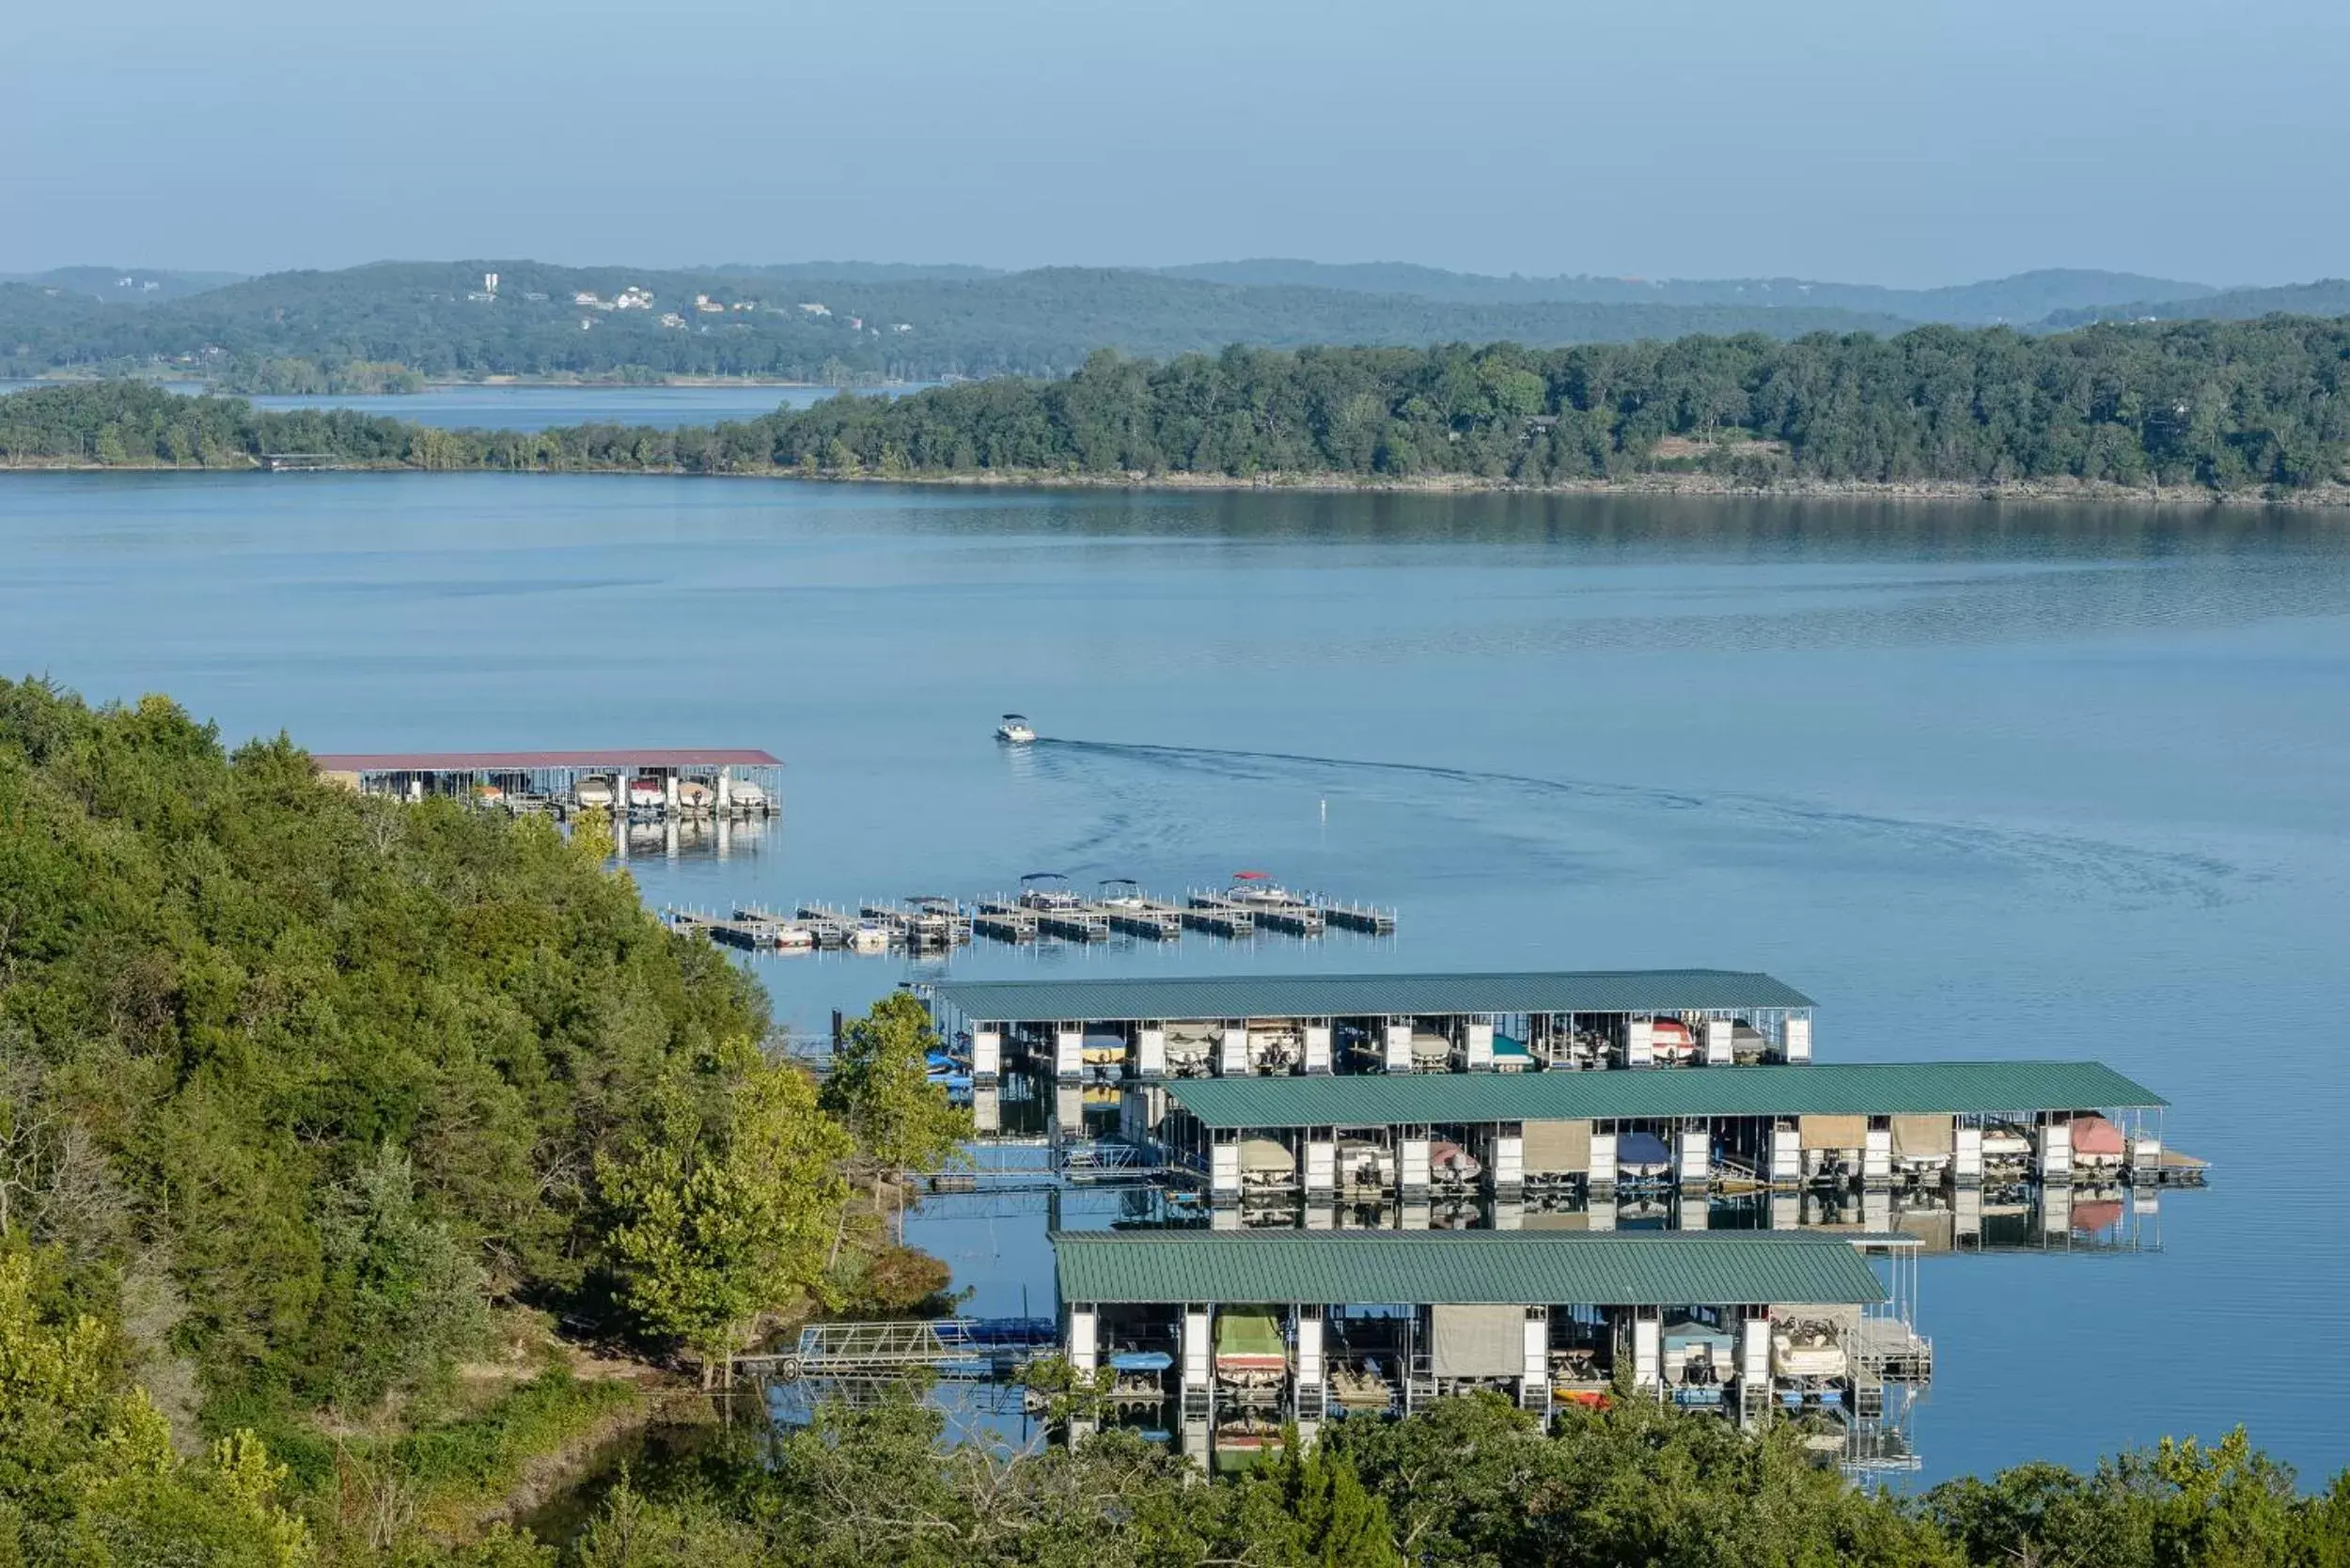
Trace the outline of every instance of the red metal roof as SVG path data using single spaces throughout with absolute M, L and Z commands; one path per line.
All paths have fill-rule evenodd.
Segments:
M 781 760 L 760 748 L 618 748 L 586 751 L 373 754 L 313 754 L 316 767 L 324 772 L 434 772 L 520 771 L 543 768 L 585 768 L 731 766 L 782 766 Z

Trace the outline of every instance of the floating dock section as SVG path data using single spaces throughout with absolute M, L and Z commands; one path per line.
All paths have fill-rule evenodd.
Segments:
M 312 760 L 320 776 L 361 792 L 412 801 L 443 796 L 562 812 L 579 808 L 583 786 L 602 785 L 604 807 L 619 816 L 766 815 L 780 810 L 782 760 L 763 750 L 753 748 L 613 748 L 604 750 L 363 754 L 316 754 Z M 649 787 L 634 800 L 630 786 L 640 783 Z
M 1172 1164 L 1195 1170 L 1219 1203 L 1278 1188 L 1312 1200 L 1337 1197 L 1355 1185 L 1413 1200 L 1451 1189 L 1513 1198 L 1546 1191 L 1606 1193 L 1640 1184 L 1684 1191 L 1917 1186 L 2172 1183 L 2187 1168 L 2162 1146 L 2163 1098 L 2098 1062 L 1771 1065 L 1684 1073 L 1447 1074 L 1179 1081 L 1164 1087 L 1164 1116 L 1151 1133 Z
M 1790 1409 L 1865 1419 L 1872 1403 L 1881 1414 L 1888 1367 L 1916 1372 L 1913 1327 L 1887 1314 L 1894 1297 L 1858 1247 L 1837 1238 L 1730 1234 L 1617 1236 L 1465 1233 L 1056 1232 L 1053 1237 L 1063 1354 L 1081 1374 L 1109 1369 L 1121 1398 L 1163 1402 L 1180 1411 L 1185 1450 L 1205 1455 L 1261 1422 L 1296 1421 L 1304 1434 L 1336 1409 L 1413 1411 L 1442 1396 L 1492 1389 L 1543 1417 L 1564 1403 L 1601 1403 L 1622 1382 L 1660 1401 L 1733 1410 L 1749 1422 Z
M 1686 968 L 1658 971 L 1593 971 L 940 982 L 930 993 L 940 1033 L 967 1046 L 977 1081 L 991 1082 L 1022 1058 L 1063 1079 L 1114 1073 L 1137 1080 L 1210 1075 L 1535 1072 L 1559 1068 L 1727 1066 L 1742 1062 L 1804 1063 L 1812 1058 L 1814 1003 L 1767 974 Z M 982 934 L 1031 940 L 1046 917 L 1034 909 L 1006 900 L 983 904 L 974 923 Z M 1152 907 L 1182 920 L 1262 920 L 1262 910 L 1198 904 Z

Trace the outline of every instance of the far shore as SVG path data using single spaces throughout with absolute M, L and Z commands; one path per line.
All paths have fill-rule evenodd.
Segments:
M 1758 483 L 1697 473 L 1654 473 L 1534 485 L 1453 474 L 1415 478 L 1364 478 L 1334 473 L 1233 475 L 1139 471 L 1104 475 L 1042 471 L 852 473 L 771 468 L 719 474 L 679 468 L 578 467 L 514 469 L 482 466 L 432 471 L 400 463 L 349 463 L 314 471 L 394 474 L 496 474 L 518 478 L 595 475 L 1007 489 L 1403 494 L 1653 495 L 1887 501 L 1979 501 L 2118 505 L 2173 510 L 2232 508 L 2350 509 L 2350 486 L 2333 485 L 2304 491 L 2216 491 L 2194 487 L 2156 487 L 2065 480 L 2005 481 L 1934 480 L 1875 481 L 1793 479 Z M 0 463 L 0 474 L 141 472 L 245 474 L 262 471 L 258 462 L 229 469 L 154 462 L 114 463 L 37 460 Z

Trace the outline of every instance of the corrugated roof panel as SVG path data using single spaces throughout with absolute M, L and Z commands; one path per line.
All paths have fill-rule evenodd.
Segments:
M 1168 1087 L 1171 1098 L 1204 1123 L 1217 1127 L 1279 1127 L 1570 1119 L 1621 1120 L 1825 1114 L 1988 1114 L 2039 1110 L 2155 1107 L 2168 1103 L 2134 1081 L 2097 1062 L 1992 1062 L 1883 1063 L 1593 1071 L 1506 1074 L 1477 1073 L 1179 1080 Z
M 1810 1008 L 1811 999 L 1766 974 L 1710 969 L 1299 976 L 1255 976 L 940 982 L 934 994 L 972 1020 L 995 1022 L 1380 1016 L 1411 1014 L 1612 1012 Z
M 1749 1304 L 1873 1304 L 1886 1298 L 1874 1272 L 1851 1244 L 1828 1238 L 1732 1234 L 1620 1235 L 1457 1232 L 1155 1231 L 1053 1233 L 1058 1281 L 1062 1301 L 1094 1303 L 1290 1303 L 1328 1305 L 1724 1306 Z

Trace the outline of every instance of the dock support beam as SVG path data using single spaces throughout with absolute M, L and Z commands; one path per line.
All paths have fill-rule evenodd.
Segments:
M 1618 1179 L 1618 1152 L 1617 1135 L 1612 1132 L 1604 1133 L 1594 1132 L 1591 1137 L 1589 1158 L 1588 1186 L 1594 1195 L 1612 1197 Z
M 1653 1021 L 1646 1018 L 1631 1018 L 1626 1021 L 1624 1064 L 1627 1068 L 1648 1068 L 1653 1064 Z
M 1772 1185 L 1793 1187 L 1800 1185 L 1802 1179 L 1802 1160 L 1799 1126 L 1792 1121 L 1775 1122 L 1770 1131 L 1769 1179 Z
M 1399 1196 L 1407 1199 L 1426 1199 L 1432 1186 L 1432 1156 L 1430 1137 L 1423 1133 L 1408 1134 L 1398 1140 L 1398 1175 Z
M 1333 1027 L 1327 1020 L 1305 1025 L 1303 1038 L 1303 1072 L 1308 1075 L 1329 1075 L 1333 1071 Z
M 1211 1149 L 1211 1202 L 1219 1205 L 1238 1203 L 1241 1197 L 1240 1150 L 1237 1142 L 1228 1139 L 1215 1142 Z
M 1709 1066 L 1725 1066 L 1732 1064 L 1732 1021 L 1719 1017 L 1703 1020 L 1703 1062 Z
M 1523 1196 L 1525 1184 L 1524 1163 L 1524 1137 L 1521 1123 L 1499 1123 L 1496 1128 L 1487 1163 L 1487 1174 L 1490 1191 L 1497 1198 L 1515 1199 Z
M 1738 1346 L 1739 1363 L 1738 1382 L 1742 1417 L 1768 1410 L 1772 1388 L 1770 1331 L 1771 1324 L 1767 1309 L 1749 1309 L 1740 1326 Z
M 1323 1137 L 1308 1133 L 1305 1146 L 1302 1165 L 1304 1191 L 1309 1202 L 1317 1199 L 1327 1199 L 1335 1195 L 1337 1185 L 1336 1156 L 1334 1136 Z
M 1464 1043 L 1465 1069 L 1470 1071 L 1490 1071 L 1494 1064 L 1494 1042 L 1495 1027 L 1492 1019 L 1471 1019 L 1465 1023 Z
M 973 1027 L 972 1035 L 972 1066 L 975 1084 L 995 1084 L 1000 1079 L 1002 1063 L 1002 1038 L 1000 1030 L 993 1025 Z
M 1147 1024 L 1139 1027 L 1136 1032 L 1135 1053 L 1135 1072 L 1142 1078 L 1161 1078 L 1167 1075 L 1166 1029 L 1161 1024 Z
M 1983 1178 L 1982 1134 L 1981 1127 L 1959 1126 L 1954 1129 L 1952 1157 L 1950 1168 L 1953 1184 L 1962 1189 L 1980 1188 Z
M 1053 1062 L 1056 1079 L 1062 1082 L 1075 1082 L 1084 1074 L 1083 1054 L 1084 1029 L 1082 1025 L 1063 1022 L 1056 1026 L 1053 1032 L 1054 1052 Z
M 1808 1013 L 1791 1014 L 1787 1019 L 1784 1027 L 1784 1055 L 1787 1062 L 1793 1064 L 1809 1063 L 1812 1058 L 1811 1019 Z
M 1872 1126 L 1866 1131 L 1862 1160 L 1862 1180 L 1864 1188 L 1883 1188 L 1890 1185 L 1892 1174 L 1891 1129 L 1888 1121 L 1885 1127 Z
M 1098 1313 L 1091 1305 L 1072 1304 L 1067 1313 L 1066 1354 L 1072 1369 L 1081 1376 L 1089 1377 L 1098 1370 L 1099 1360 Z
M 1219 1036 L 1216 1063 L 1216 1072 L 1219 1076 L 1241 1076 L 1248 1074 L 1251 1070 L 1247 1049 L 1247 1031 L 1245 1026 L 1224 1027 Z
M 1383 1042 L 1384 1050 L 1383 1062 L 1384 1070 L 1389 1073 L 1409 1073 L 1412 1069 L 1411 1046 L 1413 1030 L 1409 1019 L 1399 1023 L 1391 1020 L 1385 1025 Z
M 1633 1325 L 1633 1382 L 1635 1388 L 1655 1393 L 1661 1388 L 1661 1316 L 1658 1308 L 1638 1308 Z
M 2037 1161 L 2036 1173 L 2044 1184 L 2070 1184 L 2073 1173 L 2072 1150 L 2069 1123 L 2044 1120 L 2038 1130 L 2036 1153 Z
M 1710 1183 L 1711 1131 L 1707 1126 L 1684 1126 L 1675 1133 L 1673 1152 L 1676 1183 L 1684 1192 L 1693 1189 L 1703 1190 Z
M 1548 1355 L 1548 1308 L 1540 1306 L 1527 1308 L 1523 1335 L 1523 1352 L 1519 1396 L 1519 1407 L 1546 1419 L 1550 1413 L 1552 1399 Z
M 1319 1421 L 1326 1409 L 1326 1377 L 1323 1343 L 1324 1319 L 1321 1306 L 1293 1305 L 1295 1371 L 1293 1388 L 1294 1414 L 1299 1422 Z

